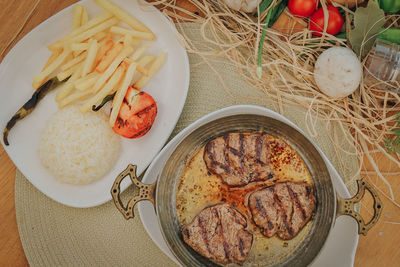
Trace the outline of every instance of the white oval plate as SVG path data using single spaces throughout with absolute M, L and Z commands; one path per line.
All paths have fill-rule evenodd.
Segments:
M 9 134 L 9 146 L 5 146 L 1 137 L 4 148 L 16 166 L 33 185 L 47 196 L 60 203 L 74 207 L 90 207 L 99 205 L 111 199 L 110 189 L 117 175 L 130 163 L 136 164 L 138 168 L 138 173 L 142 173 L 164 144 L 172 131 L 182 111 L 186 99 L 189 83 L 189 64 L 186 52 L 177 39 L 176 28 L 159 11 L 152 7 L 144 7 L 131 0 L 114 0 L 117 4 L 140 20 L 155 33 L 157 39 L 146 53 L 158 54 L 163 51 L 166 53 L 166 61 L 162 67 L 143 90 L 153 96 L 158 106 L 158 114 L 152 128 L 144 137 L 137 139 L 129 139 L 121 138 L 122 150 L 117 162 L 110 172 L 98 181 L 88 185 L 78 186 L 70 185 L 59 182 L 41 165 L 37 152 L 40 133 L 49 117 L 57 110 L 54 91 L 45 97 L 31 114 L 16 124 Z M 31 96 L 34 90 L 31 85 L 33 77 L 40 72 L 50 53 L 45 47 L 59 39 L 70 31 L 72 22 L 73 6 L 70 6 L 42 23 L 19 41 L 4 59 L 0 66 L 0 126 L 3 131 L 7 122 L 14 114 Z M 105 11 L 91 0 L 78 2 L 86 7 L 91 18 L 96 15 L 100 14 Z M 129 184 L 125 183 L 120 187 L 123 191 Z
M 347 216 L 342 216 L 337 218 L 320 253 L 314 260 L 311 265 L 313 267 L 331 267 L 338 266 L 349 267 L 353 266 L 358 241 L 357 224 L 354 219 Z M 159 176 L 166 162 L 178 144 L 195 129 L 208 122 L 216 119 L 232 115 L 241 114 L 255 114 L 268 116 L 281 121 L 296 129 L 305 136 L 303 131 L 293 123 L 283 116 L 271 110 L 262 107 L 250 105 L 238 105 L 225 108 L 211 113 L 194 122 L 183 130 L 166 145 L 153 161 L 146 172 L 142 180 L 143 184 L 153 184 Z M 138 203 L 138 210 L 142 222 L 147 232 L 160 249 L 176 263 L 180 263 L 173 255 L 164 239 L 160 228 L 158 219 L 153 206 L 149 201 L 143 201 Z M 341 178 L 328 159 L 314 142 L 309 139 L 311 143 L 315 146 L 325 161 L 332 178 L 333 185 L 336 191 L 341 197 L 350 198 L 351 196 Z

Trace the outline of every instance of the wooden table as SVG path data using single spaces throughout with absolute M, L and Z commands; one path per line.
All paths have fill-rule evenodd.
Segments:
M 388 223 L 384 221 L 395 221 L 400 222 L 400 209 L 391 203 L 382 196 L 384 203 L 383 215 L 379 223 L 369 232 L 367 237 L 360 236 L 359 244 L 356 255 L 355 266 L 400 266 L 400 251 L 399 247 L 400 239 L 400 225 Z M 0 266 L 24 266 L 28 265 L 19 237 L 16 221 L 14 199 L 14 185 L 16 168 L 4 150 L 0 145 L 0 262 Z M 27 0 L 11 1 L 1 0 L 0 23 L 0 51 L 6 48 L 9 42 L 17 35 L 16 41 L 10 43 L 4 55 L 0 57 L 0 61 L 11 47 L 20 39 L 37 25 L 52 15 L 75 2 L 77 0 Z M 396 197 L 400 199 L 400 177 L 389 174 L 400 170 L 381 157 L 378 161 L 380 166 L 386 171 L 390 172 L 386 177 L 392 184 Z M 369 216 L 367 211 L 371 206 L 371 199 L 367 198 L 363 203 L 363 216 Z M 187 9 L 193 11 L 197 11 L 184 0 L 177 0 L 178 4 Z M 372 170 L 371 165 L 363 163 L 363 169 L 366 171 Z M 373 181 L 377 177 L 371 176 Z M 36 7 L 31 14 L 31 10 Z M 23 27 L 26 20 L 27 24 Z

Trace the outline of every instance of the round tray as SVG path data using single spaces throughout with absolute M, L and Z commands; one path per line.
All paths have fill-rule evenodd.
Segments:
M 354 261 L 355 253 L 358 242 L 357 223 L 350 217 L 346 216 L 342 216 L 337 219 L 333 228 L 330 233 L 326 242 L 319 255 L 313 262 L 312 266 L 352 266 Z M 281 115 L 268 109 L 260 107 L 247 105 L 240 105 L 226 108 L 218 112 L 218 116 L 215 116 L 215 112 L 211 113 L 205 117 L 181 131 L 174 139 L 170 141 L 158 155 L 151 164 L 143 177 L 142 182 L 146 184 L 152 184 L 160 174 L 164 165 L 180 140 L 198 126 L 221 117 L 239 114 L 252 114 L 265 115 L 284 122 L 288 124 L 304 134 L 296 125 Z M 145 229 L 153 240 L 162 251 L 178 264 L 180 263 L 174 257 L 163 238 L 153 205 L 148 202 L 140 202 L 138 205 L 139 214 Z M 313 143 L 324 159 L 327 164 L 336 192 L 342 197 L 350 198 L 351 196 L 342 180 L 332 165 L 327 158 L 317 146 Z

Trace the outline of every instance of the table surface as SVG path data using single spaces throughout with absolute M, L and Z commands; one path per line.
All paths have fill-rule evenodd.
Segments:
M 355 262 L 355 266 L 399 266 L 400 258 L 400 251 L 399 247 L 400 239 L 399 223 L 392 222 L 400 222 L 400 209 L 380 193 L 384 206 L 382 218 L 374 228 L 365 236 L 360 236 Z M 0 0 L 2 8 L 0 12 L 0 52 L 5 51 L 0 56 L 0 62 L 12 46 L 27 33 L 40 23 L 57 12 L 74 3 L 77 0 L 26 0 L 12 1 Z M 14 187 L 16 168 L 1 145 L 0 148 L 0 252 L 0 266 L 24 266 L 28 265 L 19 237 L 16 220 L 15 210 Z M 378 153 L 374 155 L 377 159 L 378 165 L 386 172 L 385 177 L 391 184 L 396 197 L 400 199 L 400 176 L 392 173 L 400 171 L 399 167 L 394 165 Z M 362 202 L 362 215 L 369 218 L 372 205 L 372 198 L 368 197 Z M 185 0 L 176 0 L 177 4 L 193 12 L 198 10 Z M 369 175 L 372 168 L 366 158 L 362 166 L 364 175 Z M 388 191 L 376 176 L 370 174 L 369 178 L 380 186 L 387 195 Z M 11 42 L 16 37 L 15 41 Z

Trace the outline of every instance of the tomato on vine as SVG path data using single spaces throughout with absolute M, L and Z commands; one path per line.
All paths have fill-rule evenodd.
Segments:
M 338 34 L 340 30 L 344 22 L 344 21 L 338 9 L 332 5 L 327 5 L 327 7 L 329 15 L 328 23 L 326 31 L 329 34 L 333 35 Z M 321 7 L 311 15 L 310 20 L 310 29 L 313 33 L 314 35 L 321 36 L 324 29 L 324 13 L 322 7 Z
M 296 17 L 309 17 L 315 10 L 317 6 L 318 1 L 316 0 L 289 0 L 288 7 L 291 13 Z

